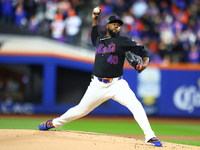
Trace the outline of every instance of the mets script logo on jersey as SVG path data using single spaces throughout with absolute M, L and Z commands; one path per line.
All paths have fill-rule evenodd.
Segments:
M 109 47 L 104 47 L 104 44 L 99 44 L 99 45 L 96 50 L 96 54 L 103 54 L 108 53 L 115 52 L 116 48 L 115 50 L 115 45 L 116 44 L 112 43 L 107 46 Z

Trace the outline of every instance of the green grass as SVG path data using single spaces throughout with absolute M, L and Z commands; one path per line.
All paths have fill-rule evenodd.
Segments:
M 108 121 L 87 121 L 82 120 L 84 121 L 76 121 L 68 123 L 63 126 L 63 129 L 84 131 L 93 132 L 102 133 L 119 134 L 144 134 L 137 123 L 118 122 Z
M 170 123 L 172 124 L 156 123 L 152 123 L 154 124 L 151 124 L 153 130 L 155 130 L 157 135 L 171 135 L 188 136 L 200 136 L 200 127 L 199 125 L 189 124 L 174 124 Z
M 188 141 L 182 140 L 184 141 L 180 140 L 182 141 L 178 140 L 162 140 L 165 142 L 175 143 L 180 144 L 190 145 L 195 146 L 200 146 L 200 141 Z
M 83 131 L 100 133 L 117 134 L 139 135 L 143 135 L 143 131 L 141 130 L 139 126 L 136 122 L 118 121 L 101 121 L 93 120 L 95 121 L 89 120 L 77 120 L 66 124 L 60 129 L 55 128 L 57 129 L 55 130 L 66 130 Z M 151 126 L 157 136 L 161 135 L 182 136 L 200 136 L 200 129 L 199 125 L 191 124 L 179 124 L 167 123 L 169 124 L 163 123 L 151 123 Z M 0 129 L 38 129 L 38 125 L 42 122 L 49 119 L 50 118 L 44 119 L 38 119 L 34 118 L 30 119 L 4 118 L 0 118 Z M 175 143 L 190 145 L 200 146 L 200 142 L 198 141 L 183 141 L 167 140 L 163 140 L 165 141 Z
M 128 122 L 108 121 L 88 121 L 84 120 L 86 121 L 76 121 L 68 123 L 63 126 L 63 129 L 73 130 L 77 130 L 94 132 L 105 133 L 124 134 L 139 134 L 139 135 L 143 134 L 143 132 L 140 128 L 138 124 L 134 122 Z M 151 123 L 152 130 L 153 129 L 156 133 L 156 135 L 170 135 L 189 136 L 200 136 L 200 129 L 199 125 L 189 124 L 186 125 L 182 124 L 174 124 L 156 123 Z

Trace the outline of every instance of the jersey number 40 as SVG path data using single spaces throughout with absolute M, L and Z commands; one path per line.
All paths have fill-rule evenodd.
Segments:
M 112 56 L 114 55 L 110 55 L 108 59 L 107 58 L 107 62 L 109 62 L 111 64 L 115 64 L 115 66 L 118 62 L 118 56 L 116 55 Z

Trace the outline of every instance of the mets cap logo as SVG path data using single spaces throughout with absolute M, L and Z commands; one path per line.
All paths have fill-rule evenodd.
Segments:
M 118 19 L 119 19 L 119 16 L 115 15 L 115 18 Z

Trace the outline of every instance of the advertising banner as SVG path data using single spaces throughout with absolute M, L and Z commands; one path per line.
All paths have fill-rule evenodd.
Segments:
M 162 73 L 161 88 L 161 95 L 159 99 L 158 115 L 161 116 L 166 116 L 193 117 L 200 117 L 200 72 L 198 71 L 184 71 L 166 70 L 162 70 L 161 73 Z
M 63 113 L 71 107 L 79 103 L 90 81 L 93 67 L 92 61 L 80 61 L 76 59 L 48 56 L 29 56 L 2 55 L 0 58 L 0 113 L 5 114 L 34 114 Z M 155 66 L 149 67 L 140 74 L 137 74 L 135 70 L 131 67 L 125 67 L 123 77 L 128 83 L 130 87 L 134 92 L 146 111 L 147 115 L 174 117 L 200 117 L 200 64 L 172 64 L 169 66 Z M 108 102 L 101 105 L 97 108 L 93 110 L 90 114 L 95 115 L 132 115 L 127 108 L 112 100 L 109 100 Z M 14 84 L 16 80 L 19 84 Z
M 138 98 L 141 102 L 142 103 L 145 110 L 148 115 L 156 115 L 158 112 L 158 101 L 161 95 L 161 73 L 159 69 L 155 68 L 147 68 L 145 71 L 138 75 L 137 93 L 136 94 Z

